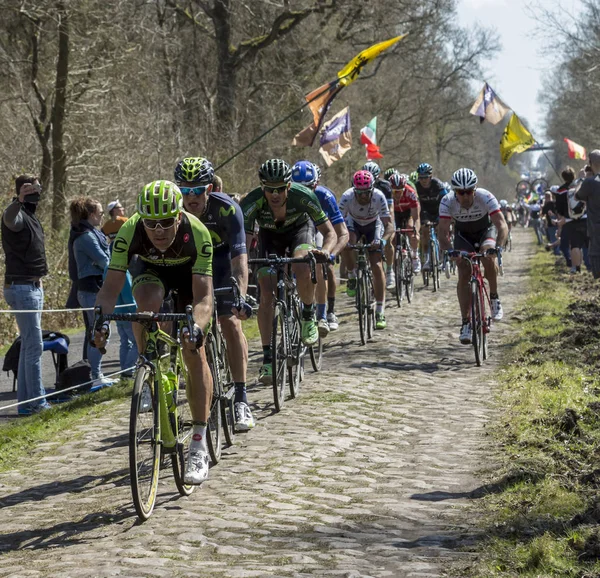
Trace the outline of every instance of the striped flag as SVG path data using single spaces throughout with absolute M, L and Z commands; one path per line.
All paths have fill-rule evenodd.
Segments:
M 582 146 L 567 138 L 562 139 L 565 141 L 568 147 L 568 152 L 569 158 L 583 160 L 587 160 L 586 149 Z

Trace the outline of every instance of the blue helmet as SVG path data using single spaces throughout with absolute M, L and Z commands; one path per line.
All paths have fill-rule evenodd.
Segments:
M 295 163 L 292 168 L 292 181 L 298 183 L 311 187 L 317 183 L 319 175 L 313 163 L 306 160 L 302 160 Z
M 433 170 L 432 166 L 428 163 L 421 163 L 417 168 L 417 172 L 419 176 L 432 176 L 433 172 Z

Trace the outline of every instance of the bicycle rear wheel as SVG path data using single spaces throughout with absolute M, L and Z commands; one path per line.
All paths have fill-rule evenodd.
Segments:
M 397 304 L 399 308 L 401 307 L 404 293 L 403 290 L 403 262 L 402 251 L 399 246 L 395 249 L 394 260 L 394 274 L 395 282 L 396 298 Z M 400 241 L 397 243 L 400 244 Z
M 222 386 L 221 375 L 218 364 L 219 362 L 214 338 L 210 332 L 207 336 L 205 347 L 207 360 L 209 365 L 213 382 L 213 392 L 209 417 L 207 427 L 207 443 L 208 449 L 213 465 L 216 465 L 220 460 L 222 448 L 222 425 L 221 400 L 223 392 Z
M 362 272 L 359 272 L 357 277 L 356 292 L 356 299 L 359 321 L 359 328 L 361 345 L 365 345 L 367 341 L 367 327 L 368 319 L 367 302 L 367 297 L 363 280 L 364 276 Z
M 285 399 L 285 388 L 287 381 L 287 360 L 288 354 L 285 337 L 285 317 L 280 307 L 277 307 L 274 314 L 271 339 L 272 364 L 273 376 L 273 386 L 274 402 L 276 410 L 280 411 L 283 406 Z
M 220 347 L 219 347 L 222 372 L 222 378 L 223 388 L 220 407 L 221 411 L 221 419 L 225 440 L 228 446 L 234 445 L 235 431 L 235 423 L 234 400 L 226 396 L 227 390 L 233 386 L 233 379 L 231 373 L 226 345 L 222 335 L 219 331 Z
M 367 308 L 366 306 L 367 314 L 367 335 L 368 339 L 372 339 L 375 325 L 375 301 L 373 285 L 372 278 L 370 274 L 366 274 L 364 278 L 365 288 L 365 293 L 367 296 Z
M 178 388 L 176 392 L 177 418 L 177 430 L 176 434 L 177 440 L 176 451 L 171 455 L 174 479 L 176 486 L 180 494 L 185 496 L 190 495 L 196 486 L 190 485 L 186 485 L 183 480 L 185 470 L 185 466 L 192 434 L 193 424 L 189 402 L 187 398 L 187 379 L 185 370 L 179 380 Z
M 434 293 L 440 288 L 439 281 L 439 269 L 438 254 L 435 242 L 430 242 L 430 255 L 431 273 L 432 289 Z
M 481 366 L 483 359 L 483 324 L 479 291 L 479 286 L 477 281 L 471 281 L 471 318 L 472 340 L 475 356 L 477 366 Z
M 302 344 L 301 337 L 300 312 L 296 304 L 292 304 L 290 308 L 290 316 L 288 317 L 289 331 L 290 355 L 288 358 L 288 378 L 290 393 L 290 398 L 293 399 L 297 397 L 299 393 L 303 369 L 303 350 L 305 346 Z
M 316 345 L 311 346 L 309 349 L 310 358 L 313 370 L 316 372 L 320 372 L 322 365 L 323 350 L 324 346 L 323 340 L 319 335 L 319 339 Z
M 414 275 L 412 267 L 412 260 L 407 255 L 407 258 L 403 259 L 402 268 L 403 266 L 402 275 L 402 279 L 403 289 L 405 293 L 406 297 L 408 303 L 411 303 L 413 297 L 414 291 Z
M 140 366 L 136 372 L 130 410 L 129 451 L 130 478 L 133 502 L 137 513 L 141 520 L 148 520 L 154 508 L 156 498 L 161 458 L 160 431 L 160 422 L 157 410 L 158 406 L 157 395 L 155 388 L 155 377 L 152 371 L 146 366 Z

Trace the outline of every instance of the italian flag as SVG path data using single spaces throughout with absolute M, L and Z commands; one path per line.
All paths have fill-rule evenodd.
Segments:
M 366 155 L 368 160 L 383 158 L 383 155 L 381 154 L 377 145 L 376 133 L 377 117 L 374 117 L 367 125 L 360 130 L 360 142 L 366 146 Z

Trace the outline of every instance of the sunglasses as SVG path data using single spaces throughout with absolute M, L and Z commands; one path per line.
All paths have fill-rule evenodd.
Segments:
M 267 193 L 271 194 L 276 193 L 280 194 L 287 190 L 288 189 L 288 185 L 286 183 L 285 185 L 281 185 L 276 187 L 264 186 L 263 187 L 264 192 Z
M 154 230 L 159 227 L 164 230 L 170 229 L 175 225 L 176 219 L 174 216 L 169 218 L 159 219 L 143 219 L 143 224 L 147 229 Z
M 470 195 L 474 193 L 474 189 L 454 189 L 454 191 L 457 195 L 461 196 L 466 195 Z
M 201 195 L 212 190 L 212 184 L 206 184 L 208 185 L 203 185 L 192 187 L 179 187 L 182 194 L 186 196 L 190 194 Z
M 371 189 L 358 189 L 354 188 L 354 193 L 357 195 L 368 195 L 372 193 L 374 191 Z
M 418 180 L 427 180 L 433 178 L 429 175 L 425 175 L 427 176 L 418 176 Z

